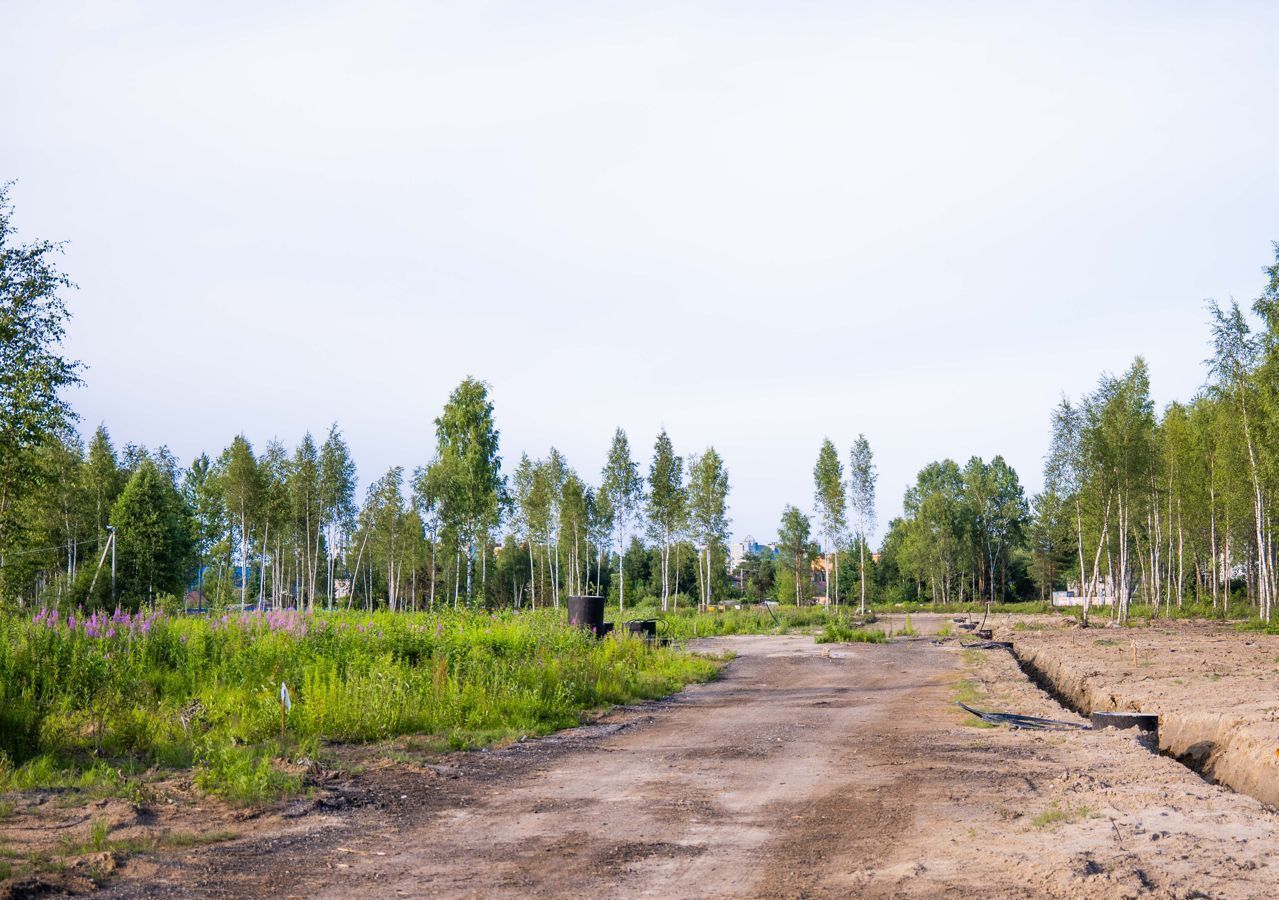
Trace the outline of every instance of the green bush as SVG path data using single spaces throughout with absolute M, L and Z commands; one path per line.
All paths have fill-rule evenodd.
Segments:
M 815 643 L 886 643 L 886 637 L 882 631 L 855 628 L 847 623 L 839 622 L 834 622 L 825 626 L 823 630 L 815 639 Z

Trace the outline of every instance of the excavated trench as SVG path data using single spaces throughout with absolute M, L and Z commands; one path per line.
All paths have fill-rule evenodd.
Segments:
M 1020 647 L 1014 642 L 1010 652 L 1020 668 L 1031 680 L 1063 706 L 1085 717 L 1095 712 L 1126 711 L 1157 713 L 1159 717 L 1157 740 L 1159 752 L 1183 764 L 1209 781 L 1249 795 L 1271 806 L 1279 807 L 1279 779 L 1275 775 L 1277 751 L 1273 733 L 1260 723 L 1249 722 L 1229 713 L 1210 711 L 1183 712 L 1143 707 L 1142 701 L 1101 685 L 1076 662 L 1045 649 Z

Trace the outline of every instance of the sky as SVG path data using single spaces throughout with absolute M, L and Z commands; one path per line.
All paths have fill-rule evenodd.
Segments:
M 258 447 L 341 424 L 366 485 L 391 465 L 420 466 L 434 451 L 434 419 L 456 383 L 471 374 L 490 383 L 507 466 L 556 446 L 589 481 L 596 481 L 615 427 L 625 428 L 644 471 L 662 427 L 686 456 L 714 445 L 729 466 L 734 536 L 773 539 L 784 504 L 813 507 L 812 468 L 824 437 L 845 457 L 860 432 L 870 440 L 879 470 L 879 535 L 918 469 L 934 459 L 1005 456 L 1031 493 L 1039 488 L 1051 407 L 1145 356 L 1158 404 L 1189 397 L 1202 385 L 1208 298 L 1252 300 L 1279 236 L 1279 5 L 1272 2 L 991 3 L 679 2 L 26 2 L 0 1 L 0 180 L 10 180 L 20 238 L 66 240 L 62 265 L 75 281 L 67 349 L 88 367 L 72 398 L 86 432 L 105 421 L 117 443 L 167 444 L 184 462 L 243 433 Z

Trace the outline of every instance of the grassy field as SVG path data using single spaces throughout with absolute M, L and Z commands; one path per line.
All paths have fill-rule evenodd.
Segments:
M 787 633 L 791 629 L 820 629 L 829 624 L 848 621 L 853 612 L 847 607 L 838 611 L 830 611 L 820 606 L 776 606 L 769 609 L 759 605 L 744 605 L 741 609 L 725 606 L 706 613 L 697 612 L 695 607 L 687 606 L 663 613 L 658 605 L 644 604 L 618 611 L 614 605 L 606 610 L 606 619 L 619 628 L 624 621 L 635 619 L 659 619 L 659 636 L 682 640 L 705 637 L 739 634 Z
M 600 641 L 564 624 L 562 610 L 517 614 L 435 614 L 311 615 L 288 612 L 175 619 L 156 613 L 0 615 L 0 791 L 58 785 L 108 792 L 126 791 L 133 775 L 149 769 L 194 769 L 196 784 L 207 792 L 247 803 L 299 790 L 301 781 L 276 763 L 283 758 L 314 755 L 322 741 L 376 741 L 404 734 L 428 735 L 441 749 L 478 746 L 575 725 L 586 710 L 670 694 L 688 683 L 712 678 L 718 662 L 627 638 Z M 281 716 L 281 684 L 287 685 L 292 707 Z

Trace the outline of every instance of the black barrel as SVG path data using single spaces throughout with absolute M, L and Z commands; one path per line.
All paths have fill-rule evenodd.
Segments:
M 633 635 L 643 637 L 646 641 L 651 641 L 655 639 L 657 635 L 657 619 L 637 619 L 628 621 L 626 624 L 628 631 Z
M 569 596 L 567 600 L 568 618 L 571 625 L 587 628 L 598 636 L 602 636 L 605 632 L 604 627 L 604 620 L 605 598 L 598 596 Z

